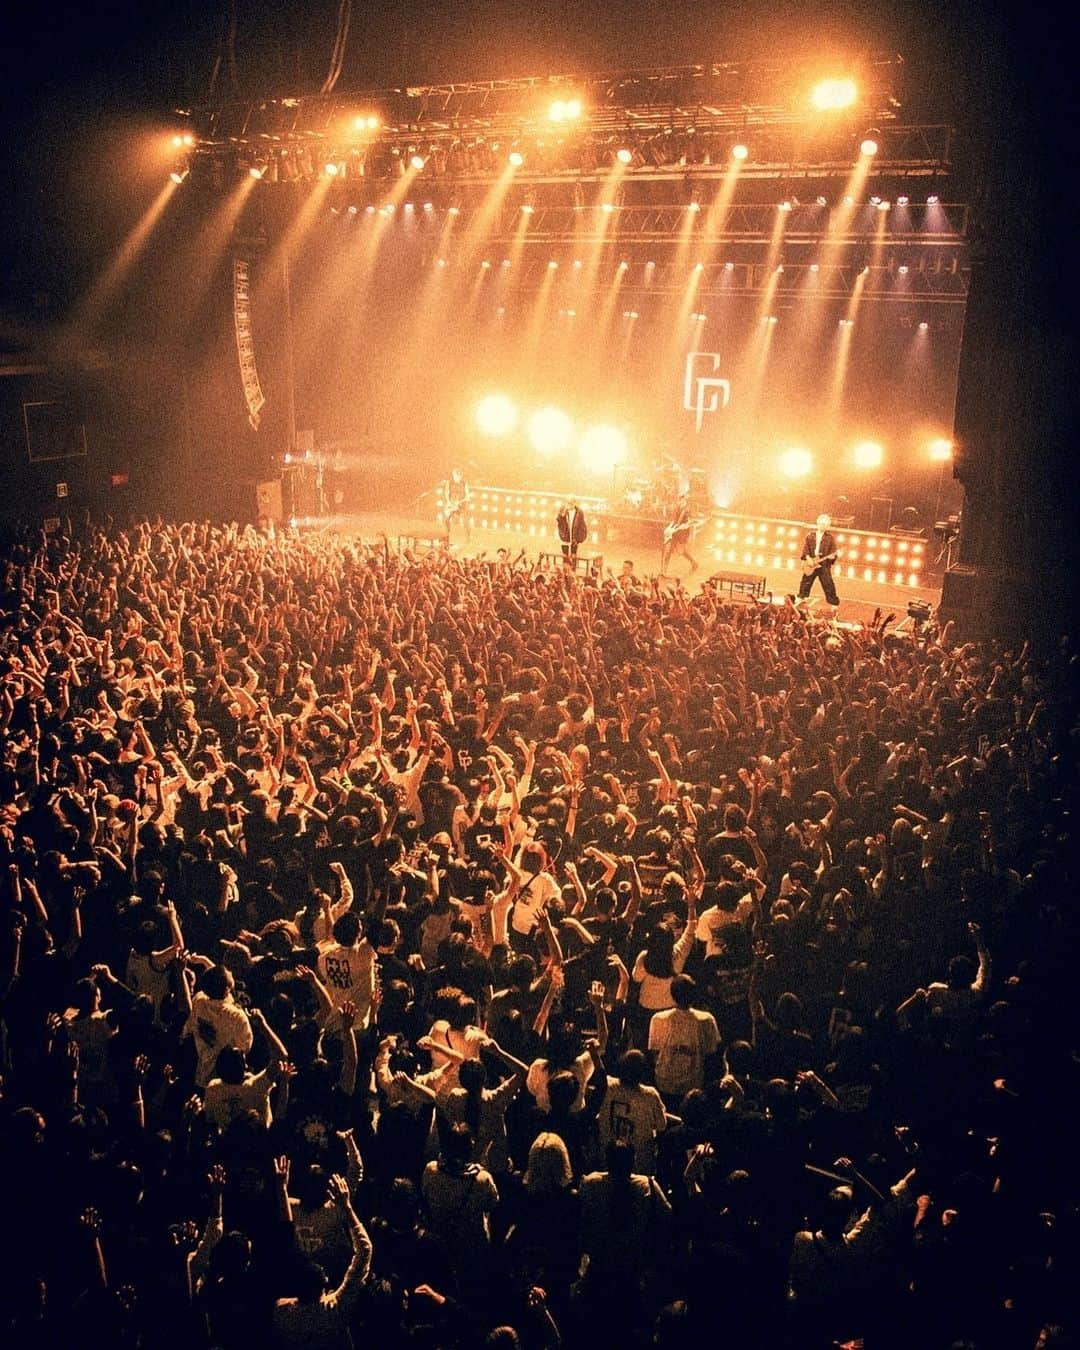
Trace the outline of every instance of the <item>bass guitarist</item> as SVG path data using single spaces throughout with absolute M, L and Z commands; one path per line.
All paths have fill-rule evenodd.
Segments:
M 800 560 L 803 572 L 798 591 L 800 601 L 808 598 L 815 579 L 820 582 L 828 604 L 833 608 L 834 614 L 840 604 L 832 574 L 832 568 L 838 557 L 836 540 L 831 530 L 831 519 L 827 514 L 818 515 L 815 529 L 808 531 L 805 537 Z

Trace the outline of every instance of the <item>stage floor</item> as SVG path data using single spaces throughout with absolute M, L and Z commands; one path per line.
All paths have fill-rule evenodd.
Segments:
M 906 618 L 909 601 L 918 600 L 937 608 L 941 593 L 940 585 L 915 587 L 840 577 L 836 578 L 840 600 L 839 621 L 862 624 L 872 621 L 875 611 L 895 615 L 894 627 Z M 399 539 L 418 541 L 419 548 L 442 535 L 440 523 L 403 514 L 387 512 L 345 516 L 302 522 L 301 528 L 332 532 L 374 543 L 385 535 L 391 547 L 396 547 Z M 699 540 L 689 551 L 699 560 L 696 572 L 683 557 L 676 557 L 668 568 L 668 579 L 680 581 L 689 591 L 696 591 L 712 574 L 729 569 L 766 577 L 766 590 L 777 603 L 796 591 L 800 573 L 783 569 L 744 567 L 717 562 Z M 455 528 L 449 545 L 452 555 L 465 557 L 492 556 L 503 547 L 516 556 L 523 548 L 530 562 L 542 553 L 557 550 L 556 542 L 511 532 L 475 529 L 467 540 L 462 529 Z M 625 544 L 615 545 L 615 553 L 585 544 L 581 552 L 586 556 L 602 554 L 604 571 L 618 574 L 625 560 L 632 561 L 635 574 L 646 577 L 659 573 L 661 561 L 659 549 Z M 820 613 L 828 612 L 819 586 L 814 586 L 814 610 Z

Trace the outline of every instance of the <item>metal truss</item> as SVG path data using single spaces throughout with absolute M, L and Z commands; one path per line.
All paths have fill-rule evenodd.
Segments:
M 750 151 L 740 170 L 750 178 L 812 173 L 829 178 L 849 175 L 862 139 L 870 130 L 879 147 L 873 174 L 914 177 L 945 173 L 950 165 L 952 129 L 943 125 L 900 125 L 895 90 L 901 59 L 884 55 L 860 62 L 860 100 L 857 108 L 825 119 L 811 115 L 807 97 L 812 68 L 800 62 L 767 61 L 648 68 L 614 73 L 468 82 L 222 104 L 186 110 L 197 141 L 193 159 L 300 156 L 284 175 L 290 179 L 319 173 L 327 159 L 368 180 L 398 176 L 413 153 L 425 158 L 424 179 L 450 175 L 464 182 L 488 183 L 503 174 L 511 146 L 524 154 L 519 181 L 537 183 L 602 174 L 609 169 L 619 148 L 633 151 L 626 175 L 647 180 L 684 172 L 708 179 L 729 171 L 731 147 L 739 140 Z M 548 112 L 551 102 L 572 95 L 583 104 L 580 119 L 552 124 Z
M 902 276 L 894 265 L 868 265 L 854 259 L 836 263 L 784 262 L 782 275 L 762 262 L 710 263 L 700 267 L 701 276 L 694 290 L 696 307 L 711 298 L 772 292 L 773 308 L 783 310 L 791 303 L 803 303 L 812 298 L 848 300 L 862 277 L 860 300 L 898 304 L 964 304 L 970 284 L 970 269 L 957 257 L 943 267 L 912 268 Z M 619 288 L 620 308 L 646 305 L 651 297 L 686 296 L 689 268 L 661 262 L 652 264 L 645 279 L 640 264 L 629 269 Z M 492 285 L 499 285 L 501 297 L 512 291 L 536 291 L 552 284 L 550 262 L 525 258 L 506 275 L 498 268 L 491 268 Z M 572 305 L 572 291 L 561 298 Z
M 613 205 L 608 213 L 599 208 L 532 207 L 525 242 L 586 245 L 657 242 L 676 245 L 683 239 L 697 247 L 726 242 L 769 240 L 777 219 L 776 204 L 736 204 L 719 213 L 703 204 L 689 232 L 686 206 Z M 883 236 L 879 231 L 877 214 L 871 206 L 863 209 L 837 234 L 831 227 L 847 209 L 795 205 L 788 214 L 782 238 L 784 245 L 840 245 L 872 242 L 880 236 L 885 244 L 917 248 L 954 247 L 969 235 L 969 207 L 960 204 L 941 207 L 910 206 L 903 212 L 891 212 Z M 504 213 L 487 237 L 493 244 L 512 243 L 518 236 L 519 213 Z M 473 211 L 459 209 L 462 229 L 466 228 Z

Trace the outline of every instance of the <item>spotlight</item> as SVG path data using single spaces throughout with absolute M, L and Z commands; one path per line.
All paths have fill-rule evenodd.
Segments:
M 549 106 L 548 117 L 553 122 L 560 122 L 577 119 L 581 115 L 582 107 L 580 100 L 576 99 L 569 100 L 556 100 Z
M 504 437 L 514 430 L 518 420 L 518 410 L 510 399 L 502 395 L 489 395 L 480 402 L 476 410 L 476 422 L 479 429 L 483 434 L 493 437 Z
M 857 100 L 857 87 L 854 80 L 847 78 L 831 78 L 820 81 L 812 90 L 811 101 L 813 107 L 820 111 L 832 111 L 851 107 Z
M 896 198 L 896 204 L 899 206 L 907 206 L 909 203 L 909 197 L 906 195 L 901 195 Z
M 528 215 L 533 213 L 535 208 L 531 203 L 527 202 L 522 204 L 521 209 L 521 213 Z
M 853 453 L 854 461 L 857 467 L 863 469 L 872 469 L 880 467 L 883 461 L 884 453 L 883 447 L 878 442 L 866 441 L 855 445 Z
M 516 150 L 509 153 L 508 160 L 511 166 L 516 167 L 521 167 L 524 162 L 524 157 L 522 153 Z
M 575 259 L 573 262 L 573 267 L 576 269 L 580 269 L 583 265 L 582 259 Z
M 928 205 L 937 205 L 939 202 L 939 197 L 936 195 L 929 195 L 926 200 Z
M 725 272 L 730 272 L 734 271 L 735 264 L 731 261 L 727 261 L 724 265 Z
M 904 276 L 908 275 L 909 271 L 909 266 L 906 264 L 900 264 L 897 269 L 898 274 Z
M 481 263 L 481 270 L 489 270 L 492 265 L 490 260 L 484 259 Z
M 600 205 L 603 213 L 613 213 L 615 209 L 614 204 L 610 202 L 605 202 Z
M 785 212 L 790 212 L 792 209 L 792 204 L 790 200 L 784 200 L 778 204 L 778 210 Z
M 632 162 L 633 156 L 633 152 L 629 149 L 624 147 L 617 150 L 616 157 L 618 162 L 624 165 L 628 165 Z
M 340 172 L 338 164 L 331 162 L 327 162 L 324 166 L 324 172 L 327 177 L 336 177 Z
M 921 321 L 918 325 L 919 331 L 924 332 L 928 331 L 929 325 L 927 321 Z
M 934 462 L 943 463 L 953 458 L 953 443 L 945 438 L 938 438 L 931 441 L 928 446 L 928 456 Z
M 778 317 L 773 315 L 767 317 L 766 322 L 771 326 L 778 324 Z
M 779 459 L 779 470 L 784 477 L 795 479 L 807 477 L 813 470 L 813 457 L 807 449 L 795 447 L 784 450 Z
M 687 210 L 694 212 L 700 211 L 701 207 L 700 202 L 694 200 L 687 204 Z
M 264 174 L 264 169 L 259 166 L 253 166 L 248 169 L 249 177 L 255 180 L 261 180 Z
M 819 272 L 819 264 L 815 262 L 810 265 L 810 272 L 815 274 Z
M 582 105 L 579 99 L 570 99 L 566 105 L 566 114 L 568 119 L 573 120 L 579 118 L 582 112 Z
M 182 135 L 181 140 L 184 147 L 192 147 L 195 142 L 194 136 L 190 133 L 186 133 Z
M 874 157 L 878 152 L 878 141 L 871 137 L 867 137 L 861 142 L 860 149 L 861 154 L 866 157 Z
M 824 195 L 819 195 L 816 199 L 816 203 L 819 207 L 823 207 L 827 206 L 827 199 Z
M 556 270 L 559 265 L 557 261 L 551 258 L 548 263 L 548 270 Z
M 505 257 L 501 262 L 500 266 L 505 269 L 511 267 L 511 260 Z
M 629 263 L 625 260 L 621 260 L 619 264 L 618 271 L 624 271 L 629 269 Z M 655 264 L 649 263 L 648 266 L 652 267 Z
M 444 269 L 447 265 L 447 260 L 444 258 L 439 258 L 437 261 L 437 266 Z
M 428 201 L 423 203 L 423 209 L 426 213 L 430 213 L 435 209 L 432 202 Z
M 733 146 L 731 152 L 732 158 L 739 161 L 747 160 L 749 153 L 748 147 L 744 144 L 740 143 Z
M 891 208 L 891 203 L 886 200 L 882 200 L 877 203 L 877 210 L 880 212 L 888 212 Z
M 189 175 L 189 170 L 185 168 L 183 171 L 174 171 L 170 173 L 170 178 L 173 183 L 178 184 L 182 184 Z
M 618 428 L 607 425 L 599 425 L 589 428 L 583 435 L 579 443 L 579 453 L 583 467 L 598 475 L 611 473 L 617 465 L 625 459 L 627 452 L 626 438 Z
M 560 452 L 568 448 L 573 440 L 574 429 L 572 420 L 564 411 L 554 407 L 546 407 L 538 410 L 530 418 L 528 424 L 528 437 L 534 449 L 541 454 L 552 454 Z
M 460 207 L 453 205 L 447 209 L 447 214 L 451 216 L 456 216 L 460 214 Z
M 355 127 L 357 131 L 370 130 L 377 130 L 380 124 L 379 118 L 373 115 L 366 116 L 360 115 L 355 120 Z
M 426 162 L 424 157 L 419 154 L 413 154 L 410 159 L 410 164 L 413 169 L 419 171 L 423 170 Z

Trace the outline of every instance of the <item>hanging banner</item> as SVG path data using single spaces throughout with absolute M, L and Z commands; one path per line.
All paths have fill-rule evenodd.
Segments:
M 235 257 L 233 263 L 233 299 L 236 340 L 241 379 L 248 411 L 249 422 L 254 430 L 258 429 L 261 411 L 265 403 L 257 372 L 254 349 L 251 308 L 250 267 L 247 259 Z

